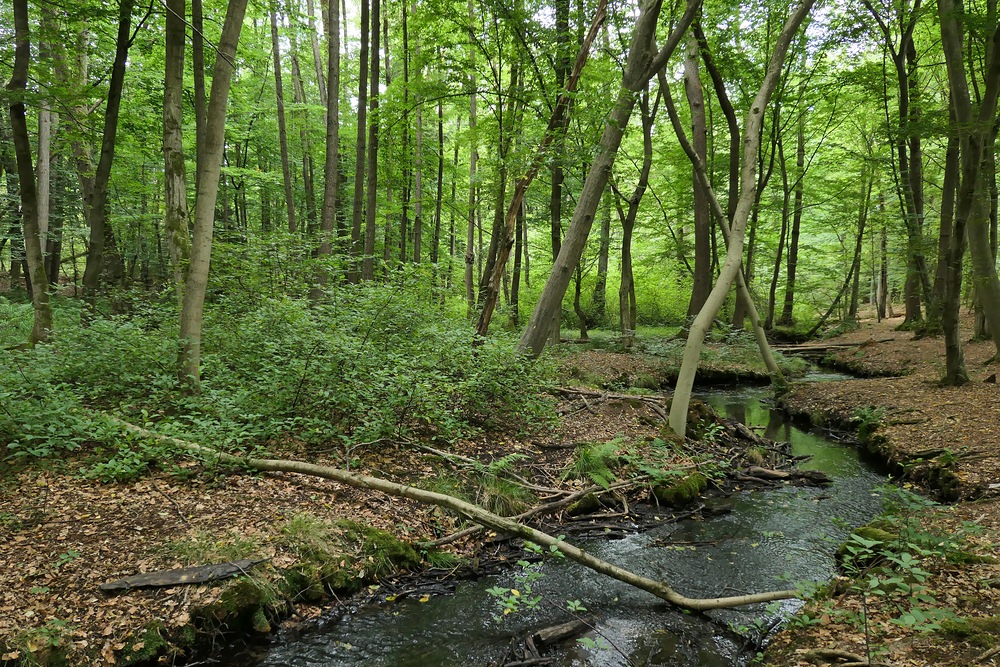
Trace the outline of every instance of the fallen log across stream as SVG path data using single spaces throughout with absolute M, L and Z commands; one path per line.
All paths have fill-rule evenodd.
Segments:
M 158 434 L 120 419 L 108 416 L 112 421 L 131 433 L 147 438 L 170 444 L 190 454 L 209 457 L 222 462 L 240 465 L 260 471 L 293 473 L 333 480 L 355 488 L 375 490 L 391 496 L 406 498 L 452 510 L 479 524 L 501 533 L 517 536 L 561 553 L 566 557 L 595 571 L 645 591 L 679 608 L 698 611 L 735 607 L 797 597 L 797 590 L 781 590 L 735 596 L 707 598 L 690 598 L 676 591 L 666 583 L 639 575 L 596 557 L 562 539 L 492 513 L 479 506 L 451 496 L 337 468 L 284 459 L 265 459 L 232 455 L 206 446 L 174 437 Z

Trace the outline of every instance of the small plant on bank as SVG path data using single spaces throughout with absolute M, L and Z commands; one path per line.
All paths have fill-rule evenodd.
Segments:
M 563 474 L 563 479 L 588 479 L 595 484 L 606 489 L 618 478 L 615 469 L 619 464 L 619 451 L 623 443 L 622 439 L 616 439 L 608 442 L 584 444 L 578 447 L 574 453 L 574 458 Z
M 868 442 L 871 437 L 882 423 L 885 416 L 885 408 L 865 407 L 855 410 L 852 416 L 857 425 L 857 431 L 859 440 L 863 443 Z

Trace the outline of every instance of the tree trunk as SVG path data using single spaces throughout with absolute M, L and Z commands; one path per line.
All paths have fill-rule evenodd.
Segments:
M 277 118 L 280 152 L 287 220 L 287 226 L 289 233 L 295 233 L 297 229 L 294 200 L 294 194 L 290 164 L 283 93 L 280 46 L 278 32 L 276 0 L 272 0 L 269 12 L 277 110 Z
M 947 291 L 949 276 L 949 256 L 953 248 L 954 218 L 956 201 L 960 172 L 960 140 L 956 132 L 949 133 L 946 151 L 940 210 L 940 219 L 938 243 L 938 259 L 933 290 L 934 294 L 934 301 L 928 309 L 928 329 L 932 332 L 942 331 L 943 323 L 943 307 L 949 298 Z M 950 106 L 950 123 L 955 124 L 954 109 Z M 963 246 L 961 252 L 964 257 L 965 250 Z M 961 268 L 961 258 L 959 258 L 959 268 Z
M 693 211 L 695 247 L 694 280 L 687 312 L 688 321 L 696 316 L 703 306 L 712 286 L 711 234 L 712 234 L 707 197 L 692 166 L 692 185 L 694 190 Z M 707 165 L 707 125 L 703 89 L 700 78 L 698 64 L 698 40 L 693 34 L 689 39 L 689 44 L 684 63 L 684 84 L 691 117 L 692 145 L 701 162 Z
M 535 358 L 540 355 L 550 332 L 554 316 L 559 310 L 574 269 L 582 254 L 623 135 L 635 104 L 636 95 L 666 62 L 673 52 L 696 13 L 697 5 L 690 5 L 671 33 L 662 49 L 654 56 L 651 52 L 656 23 L 661 9 L 661 2 L 655 1 L 642 6 L 634 26 L 628 58 L 625 67 L 622 86 L 604 127 L 602 135 L 575 208 L 570 226 L 543 291 L 519 344 L 519 349 Z
M 364 215 L 364 192 L 366 157 L 365 150 L 367 133 L 368 77 L 369 37 L 370 15 L 369 0 L 361 0 L 361 35 L 359 61 L 359 72 L 356 151 L 350 249 L 351 260 L 348 281 L 355 283 L 360 280 L 361 258 L 363 249 L 362 222 Z M 377 60 L 379 54 L 375 53 L 372 58 Z
M 604 195 L 601 217 L 597 273 L 592 299 L 594 318 L 598 326 L 604 323 L 606 316 L 606 293 L 611 237 L 610 229 L 611 225 L 611 193 L 606 191 Z
M 201 162 L 206 138 L 207 116 L 207 97 L 205 79 L 204 39 L 203 22 L 203 0 L 192 0 L 192 64 L 194 87 L 194 100 L 196 136 L 195 161 L 197 165 Z M 196 179 L 195 190 L 198 192 L 200 173 L 196 168 Z
M 421 253 L 423 230 L 423 107 L 418 95 L 414 101 L 416 109 L 414 148 L 414 182 L 413 207 L 414 211 L 413 230 L 413 263 L 418 265 L 421 261 Z M 420 51 L 419 40 L 415 40 L 413 52 L 415 59 L 419 59 Z
M 191 255 L 180 319 L 178 376 L 186 390 L 193 393 L 200 393 L 200 368 L 202 325 L 213 238 L 213 227 L 225 141 L 226 110 L 235 54 L 248 0 L 230 0 L 218 45 L 218 54 L 213 69 L 212 88 L 207 111 L 205 143 L 201 160 L 197 166 L 200 175 L 196 200 Z
M 965 16 L 953 0 L 938 0 L 942 42 L 948 73 L 951 96 L 960 144 L 962 175 L 958 195 L 953 236 L 953 252 L 949 257 L 952 278 L 961 259 L 955 240 L 965 226 L 973 271 L 973 283 L 989 322 L 997 354 L 1000 355 L 1000 286 L 990 245 L 990 196 L 987 169 L 984 165 L 984 155 L 995 150 L 996 134 L 993 129 L 997 110 L 997 100 L 1000 88 L 1000 26 L 990 26 L 993 31 L 987 49 L 989 56 L 984 77 L 986 88 L 978 109 L 974 109 L 969 91 L 963 60 L 963 35 Z M 957 334 L 957 324 L 951 320 L 957 317 L 959 285 L 951 285 L 945 310 L 946 352 L 961 344 Z M 951 371 L 954 365 L 949 358 L 947 380 L 952 382 Z M 954 379 L 956 384 L 962 379 L 959 373 Z
M 437 276 L 437 267 L 439 263 L 442 223 L 443 199 L 444 154 L 445 150 L 444 137 L 444 120 L 443 103 L 439 98 L 437 106 L 437 162 L 434 221 L 434 229 L 430 254 L 430 260 L 435 269 L 435 276 Z M 434 285 L 437 286 L 437 280 Z
M 320 96 L 320 100 L 321 104 L 324 108 L 328 108 L 328 98 L 327 83 L 324 71 L 317 30 L 314 23 L 315 17 L 315 8 L 313 0 L 307 0 L 306 4 L 307 10 L 307 16 L 313 60 Z M 333 29 L 328 29 L 327 35 L 328 39 L 334 39 L 334 33 L 338 31 L 339 16 L 337 21 L 333 23 Z M 332 6 L 330 12 L 337 12 Z M 339 43 L 339 34 L 335 37 Z M 329 4 L 337 4 L 335 0 Z
M 328 77 L 325 148 L 326 152 L 324 167 L 324 190 L 322 203 L 318 254 L 321 258 L 331 256 L 336 235 L 339 192 L 339 128 L 340 61 L 339 3 L 335 0 L 330 0 L 327 15 L 328 52 L 327 57 Z M 311 293 L 314 300 L 320 298 L 322 289 L 329 281 L 329 272 L 321 266 L 316 277 L 318 287 Z
M 555 263 L 560 253 L 562 242 L 563 191 L 565 178 L 564 163 L 566 158 L 565 135 L 568 128 L 568 118 L 564 116 L 558 120 L 560 125 L 555 135 L 551 171 L 551 184 L 549 198 L 550 235 L 553 263 Z M 564 89 L 570 66 L 569 44 L 570 38 L 569 26 L 570 0 L 555 0 L 556 57 L 554 66 L 557 89 Z M 561 298 L 559 306 L 551 311 L 548 334 L 552 343 L 558 344 L 560 340 L 561 326 Z
M 769 293 L 767 317 L 764 325 L 767 330 L 772 329 L 774 323 L 778 280 L 781 270 L 788 229 L 788 224 L 790 209 L 791 190 L 789 186 L 788 170 L 783 149 L 783 139 L 779 133 L 777 145 L 779 167 L 782 183 L 782 193 L 781 224 Z
M 803 0 L 793 11 L 777 39 L 763 82 L 751 106 L 745 126 L 740 198 L 732 220 L 726 256 L 717 281 L 705 305 L 691 325 L 669 415 L 669 426 L 680 436 L 685 435 L 688 407 L 704 340 L 734 281 L 740 275 L 744 235 L 747 221 L 754 201 L 756 182 L 756 156 L 760 140 L 760 128 L 768 102 L 780 76 L 784 59 L 793 36 L 811 9 L 814 0 Z
M 477 332 L 481 337 L 486 335 L 497 298 L 499 273 L 506 264 L 511 246 L 516 238 L 514 234 L 517 215 L 522 212 L 524 199 L 528 188 L 544 163 L 549 147 L 556 141 L 567 126 L 565 120 L 572 94 L 576 89 L 592 44 L 606 17 L 606 0 L 602 0 L 599 4 L 589 32 L 581 45 L 572 71 L 566 83 L 566 89 L 560 95 L 550 117 L 545 133 L 524 176 L 519 179 L 505 217 L 501 215 L 495 228 L 495 237 L 499 237 L 496 247 L 496 257 L 493 271 L 486 285 L 481 314 L 477 326 Z
M 793 313 L 798 252 L 803 206 L 805 167 L 805 110 L 800 113 L 798 120 L 796 163 L 796 181 L 794 189 L 794 201 L 788 251 L 785 292 L 782 313 L 777 323 L 786 326 L 792 326 L 794 322 Z
M 523 232 L 525 224 L 525 207 L 523 201 L 516 215 L 513 273 L 510 297 L 510 322 L 511 326 L 516 327 L 520 325 L 519 305 L 520 283 L 522 267 Z
M 15 57 L 11 77 L 6 87 L 9 101 L 9 111 L 19 184 L 27 273 L 30 282 L 34 316 L 31 337 L 31 345 L 45 341 L 49 336 L 53 325 L 52 312 L 49 297 L 49 282 L 46 275 L 38 231 L 37 198 L 24 99 L 27 87 L 30 57 L 30 38 L 27 0 L 13 0 L 15 43 Z
M 866 163 L 862 169 L 862 184 L 861 199 L 859 203 L 857 240 L 852 264 L 853 280 L 850 302 L 846 319 L 856 322 L 858 313 L 860 278 L 864 233 L 867 222 L 870 205 L 870 200 L 875 178 L 872 166 Z
M 37 187 L 38 222 L 38 231 L 43 261 L 48 251 L 48 241 L 50 218 L 51 192 L 52 170 L 51 172 L 52 152 L 53 113 L 46 102 L 38 111 L 38 133 L 37 137 L 38 153 L 38 159 L 36 167 Z
M 582 261 L 577 267 L 575 273 L 574 311 L 577 316 L 579 329 L 579 340 L 584 341 L 589 340 L 586 318 L 586 314 L 582 307 L 581 299 L 582 275 Z
M 476 201 L 476 174 L 478 157 L 476 127 L 477 123 L 477 99 L 476 88 L 478 84 L 475 66 L 475 45 L 470 42 L 470 98 L 469 131 L 471 140 L 469 164 L 469 181 L 468 214 L 465 256 L 465 270 L 464 274 L 468 317 L 472 317 L 475 310 L 475 279 L 474 275 L 475 259 L 474 245 L 475 241 Z M 472 0 L 468 0 L 468 16 L 470 25 L 474 25 L 474 8 Z
M 186 188 L 185 160 L 183 146 L 183 102 L 186 0 L 168 0 L 166 16 L 165 39 L 165 64 L 163 110 L 164 196 L 164 229 L 178 306 L 183 302 L 184 272 L 190 253 L 189 215 Z
M 377 204 L 379 121 L 378 113 L 379 99 L 380 65 L 379 55 L 380 43 L 379 33 L 381 0 L 371 0 L 371 65 L 369 103 L 370 107 L 367 164 L 366 203 L 365 220 L 364 253 L 362 268 L 362 280 L 374 280 L 374 262 Z
M 119 7 L 119 22 L 115 56 L 112 68 L 105 111 L 103 136 L 100 157 L 93 178 L 93 189 L 85 207 L 90 227 L 90 242 L 83 279 L 84 295 L 92 306 L 99 288 L 104 259 L 105 242 L 108 236 L 106 228 L 108 219 L 107 194 L 114 155 L 119 112 L 131 33 L 131 12 L 135 0 L 121 0 Z

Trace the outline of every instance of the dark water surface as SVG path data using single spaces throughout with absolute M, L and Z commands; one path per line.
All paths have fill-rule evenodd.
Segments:
M 222 664 L 248 666 L 330 667 L 337 666 L 417 667 L 490 665 L 500 661 L 512 639 L 527 631 L 570 620 L 564 609 L 566 600 L 578 600 L 597 616 L 596 629 L 614 648 L 592 650 L 572 644 L 554 657 L 556 666 L 669 665 L 673 666 L 728 667 L 748 664 L 752 656 L 746 642 L 728 627 L 766 626 L 783 614 L 794 612 L 802 603 L 789 600 L 773 606 L 711 612 L 709 617 L 685 614 L 667 608 L 652 596 L 564 560 L 550 560 L 542 566 L 543 577 L 535 583 L 535 593 L 544 596 L 539 609 L 497 619 L 498 607 L 486 588 L 518 586 L 515 572 L 459 584 L 454 595 L 437 596 L 424 603 L 414 599 L 364 607 L 302 633 L 277 638 L 261 655 L 237 657 Z M 586 546 L 593 554 L 646 576 L 662 579 L 689 596 L 721 596 L 791 587 L 796 581 L 828 579 L 833 573 L 833 550 L 846 534 L 840 520 L 853 527 L 869 520 L 880 509 L 876 488 L 883 479 L 862 462 L 855 451 L 789 425 L 780 412 L 765 405 L 766 389 L 746 389 L 699 396 L 724 414 L 765 430 L 766 438 L 790 441 L 794 454 L 813 457 L 800 467 L 825 471 L 835 482 L 826 489 L 786 487 L 771 491 L 740 492 L 729 498 L 708 501 L 730 507 L 732 511 L 712 520 L 680 522 L 615 541 L 593 542 Z

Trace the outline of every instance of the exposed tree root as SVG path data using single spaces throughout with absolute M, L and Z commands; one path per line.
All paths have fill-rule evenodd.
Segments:
M 144 437 L 169 443 L 189 453 L 216 459 L 223 462 L 246 466 L 259 471 L 287 472 L 333 480 L 356 488 L 376 490 L 388 495 L 407 498 L 452 510 L 488 528 L 529 540 L 544 547 L 556 550 L 568 558 L 593 570 L 648 592 L 677 607 L 699 611 L 740 606 L 796 597 L 796 590 L 784 590 L 727 597 L 703 598 L 690 598 L 676 591 L 664 582 L 641 576 L 598 558 L 561 539 L 490 512 L 478 506 L 447 495 L 336 468 L 296 461 L 235 456 L 196 443 L 158 434 L 116 418 L 110 418 L 128 431 Z

